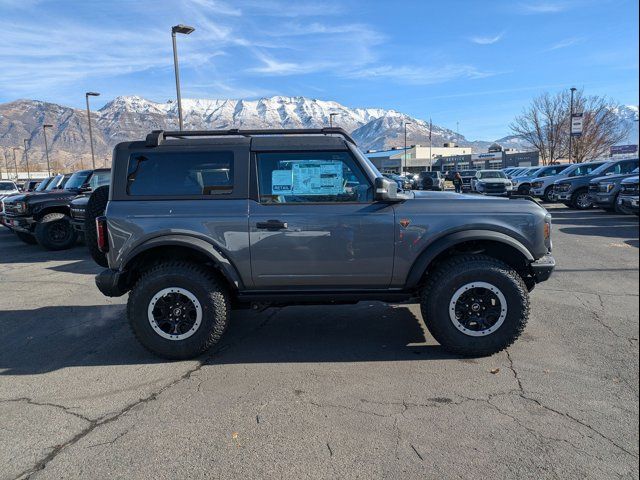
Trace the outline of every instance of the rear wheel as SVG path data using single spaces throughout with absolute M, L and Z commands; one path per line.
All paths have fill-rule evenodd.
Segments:
M 529 316 L 529 297 L 527 288 L 522 279 L 512 268 L 500 261 L 484 255 L 466 255 L 453 258 L 444 262 L 430 275 L 421 295 L 421 310 L 426 326 L 434 337 L 446 350 L 456 354 L 472 356 L 484 356 L 496 353 L 510 346 L 523 331 Z
M 588 191 L 589 190 L 579 190 L 574 193 L 571 199 L 571 206 L 576 209 L 581 210 L 585 210 L 590 209 L 594 206 L 593 200 L 591 196 Z
M 14 231 L 18 239 L 27 244 L 34 245 L 38 243 L 36 239 L 32 234 L 24 232 Z
M 61 250 L 68 249 L 74 246 L 77 240 L 77 234 L 72 225 L 69 217 L 61 213 L 51 213 L 44 216 L 37 224 L 35 230 L 35 236 L 39 244 L 44 248 L 48 250 Z
M 145 348 L 162 357 L 173 359 L 186 359 L 198 356 L 220 340 L 227 326 L 230 312 L 230 303 L 228 293 L 211 272 L 201 266 L 186 262 L 177 261 L 159 264 L 143 275 L 134 286 L 130 294 L 127 307 L 128 320 L 135 335 Z
M 108 264 L 106 254 L 102 252 L 98 249 L 96 228 L 95 221 L 96 218 L 103 215 L 108 201 L 109 191 L 109 186 L 100 186 L 91 195 L 85 208 L 85 242 L 92 258 L 100 266 L 107 268 Z

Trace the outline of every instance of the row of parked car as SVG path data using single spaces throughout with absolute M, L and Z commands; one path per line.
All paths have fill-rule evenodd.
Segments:
M 107 200 L 111 174 L 109 169 L 92 169 L 78 171 L 72 174 L 60 174 L 38 181 L 32 179 L 19 188 L 14 182 L 6 181 L 0 182 L 0 223 L 14 232 L 18 239 L 28 244 L 37 244 L 48 250 L 62 250 L 74 247 L 80 239 L 85 242 L 95 260 L 104 263 L 103 256 L 97 249 L 95 238 L 95 218 L 103 213 Z
M 638 159 L 622 159 L 611 161 L 597 161 L 575 164 L 557 164 L 545 166 L 510 168 L 499 170 L 464 170 L 459 172 L 462 182 L 462 191 L 495 196 L 506 196 L 515 195 L 536 197 L 545 202 L 560 202 L 571 208 L 583 210 L 595 207 L 619 213 L 638 213 Z M 396 182 L 400 190 L 445 190 L 445 180 L 452 180 L 456 172 L 425 171 L 411 176 L 403 176 L 392 174 L 383 174 Z
M 595 161 L 586 163 L 553 165 L 542 167 L 534 167 L 522 170 L 507 169 L 504 171 L 513 184 L 513 190 L 523 195 L 528 195 L 542 199 L 543 201 L 564 203 L 567 207 L 583 210 L 595 207 L 614 212 L 638 214 L 638 187 L 639 163 L 637 158 L 611 161 Z

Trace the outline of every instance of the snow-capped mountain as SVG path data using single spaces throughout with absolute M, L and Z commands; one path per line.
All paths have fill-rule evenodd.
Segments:
M 407 130 L 408 143 L 428 145 L 430 122 L 395 111 L 376 108 L 350 108 L 336 102 L 299 97 L 274 96 L 255 100 L 207 99 L 183 99 L 183 112 L 186 129 L 273 128 L 317 128 L 329 126 L 332 113 L 333 124 L 349 131 L 362 149 L 384 149 L 404 145 L 404 124 L 408 123 Z M 42 124 L 49 123 L 54 126 L 47 132 L 50 150 L 55 169 L 66 170 L 90 165 L 91 160 L 86 111 L 35 100 L 19 100 L 0 105 L 0 152 L 4 153 L 5 163 L 0 157 L 0 166 L 4 169 L 13 159 L 12 147 L 23 146 L 23 138 L 28 140 L 30 162 L 43 162 L 45 157 Z M 114 99 L 92 114 L 94 144 L 98 165 L 108 164 L 113 146 L 120 141 L 144 138 L 149 131 L 156 129 L 177 130 L 177 105 L 174 101 L 156 102 L 136 96 L 122 96 Z M 431 139 L 434 145 L 452 142 L 473 147 L 475 151 L 485 151 L 491 141 L 469 141 L 463 136 L 434 124 Z M 638 116 L 638 107 L 632 106 L 619 109 L 620 118 L 632 122 L 637 136 L 637 122 L 631 121 Z M 511 148 L 527 148 L 517 137 L 506 137 L 497 141 Z M 18 163 L 23 157 L 17 152 Z

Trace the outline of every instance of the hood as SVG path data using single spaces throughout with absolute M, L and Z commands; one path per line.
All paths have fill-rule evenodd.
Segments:
M 623 180 L 622 183 L 627 184 L 631 184 L 640 182 L 639 181 L 639 176 L 634 174 L 634 175 L 630 177 Z
M 61 200 L 70 198 L 78 195 L 78 192 L 66 190 L 54 190 L 56 191 L 44 192 L 31 192 L 12 196 L 5 199 L 5 203 L 14 203 L 24 201 L 29 205 L 34 205 L 46 202 L 54 201 L 59 199 Z
M 70 205 L 73 207 L 73 206 L 78 207 L 83 207 L 84 209 L 88 203 L 90 196 L 91 195 L 83 194 L 76 197 L 71 201 Z
M 604 176 L 597 177 L 592 179 L 590 183 L 598 183 L 604 181 L 615 181 L 624 180 L 625 178 L 636 177 L 636 179 L 638 175 L 634 173 L 630 174 L 623 174 Z
M 521 198 L 509 198 L 477 195 L 471 194 L 461 194 L 450 192 L 424 191 L 411 191 L 408 200 L 397 204 L 398 212 L 415 211 L 421 211 L 425 208 L 435 211 L 448 212 L 452 214 L 463 212 L 469 216 L 476 212 L 482 216 L 488 213 L 502 213 L 533 214 L 544 218 L 548 212 L 535 201 Z M 428 208 L 426 202 L 431 202 Z

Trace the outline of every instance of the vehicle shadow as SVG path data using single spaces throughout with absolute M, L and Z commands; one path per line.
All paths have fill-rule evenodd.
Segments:
M 71 249 L 58 251 L 48 251 L 37 245 L 26 244 L 17 238 L 14 233 L 5 228 L 0 228 L 0 240 L 1 244 L 0 257 L 0 264 L 33 263 L 55 261 L 68 261 L 87 259 L 91 260 L 86 247 L 83 243 L 79 242 Z
M 419 321 L 406 306 L 391 306 L 379 303 L 367 303 L 349 306 L 289 307 L 262 312 L 242 311 L 234 312 L 230 326 L 222 341 L 204 356 L 207 362 L 219 364 L 260 363 L 405 361 L 459 358 L 446 353 L 438 345 L 427 345 Z M 135 339 L 126 321 L 124 305 L 47 307 L 29 311 L 6 311 L 0 313 L 0 342 L 3 346 L 0 356 L 0 376 L 41 374 L 69 367 L 166 363 L 166 361 L 147 352 Z
M 563 233 L 572 235 L 587 236 L 595 236 L 612 238 L 634 240 L 638 240 L 639 234 L 639 230 L 637 225 L 633 226 L 629 225 L 610 225 L 596 226 L 586 226 L 564 227 L 558 229 Z

